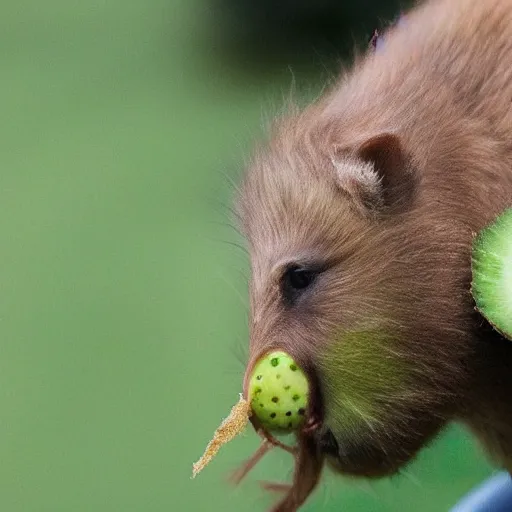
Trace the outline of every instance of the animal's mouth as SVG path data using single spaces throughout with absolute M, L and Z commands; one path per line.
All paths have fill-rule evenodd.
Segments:
M 318 484 L 323 468 L 327 464 L 335 471 L 353 476 L 376 477 L 387 475 L 393 472 L 396 468 L 388 458 L 386 451 L 381 449 L 380 444 L 368 443 L 362 439 L 355 439 L 338 434 L 332 430 L 326 421 L 322 388 L 314 367 L 310 364 L 303 367 L 309 386 L 309 397 L 306 417 L 304 423 L 294 431 L 296 441 L 294 445 L 285 444 L 266 426 L 253 414 L 250 419 L 253 427 L 262 440 L 258 449 L 232 476 L 233 483 L 239 483 L 270 450 L 277 448 L 284 450 L 293 457 L 294 465 L 293 481 L 289 484 L 262 482 L 263 489 L 284 494 L 282 500 L 273 508 L 271 512 L 296 512 L 308 498 Z M 244 395 L 249 401 L 247 382 L 247 378 L 244 383 Z
M 320 451 L 324 455 L 335 459 L 339 459 L 340 455 L 340 449 L 339 444 L 331 429 L 327 428 L 324 428 L 318 437 L 318 443 Z

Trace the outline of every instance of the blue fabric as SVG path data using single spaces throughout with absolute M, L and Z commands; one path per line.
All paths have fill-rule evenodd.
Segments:
M 450 510 L 450 512 L 512 512 L 512 477 L 507 473 L 501 473 L 485 481 L 485 482 L 472 491 Z

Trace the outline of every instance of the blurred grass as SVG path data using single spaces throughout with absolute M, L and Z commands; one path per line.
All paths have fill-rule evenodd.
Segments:
M 197 480 L 190 482 L 191 467 L 220 421 L 236 399 L 240 384 L 246 332 L 245 276 L 248 268 L 244 253 L 222 241 L 237 241 L 235 233 L 221 223 L 229 221 L 230 189 L 225 175 L 236 176 L 252 139 L 261 132 L 262 108 L 279 103 L 292 78 L 288 70 L 259 78 L 237 73 L 218 58 L 201 31 L 210 9 L 207 1 L 166 0 L 21 1 L 2 5 L 0 18 L 1 84 L 0 279 L 0 509 L 8 512 L 262 510 L 271 500 L 257 489 L 257 478 L 283 478 L 292 468 L 286 455 L 272 454 L 238 490 L 225 484 L 226 474 L 257 445 L 252 433 L 231 444 Z M 326 482 L 306 510 L 423 511 L 444 510 L 490 470 L 467 436 L 454 430 L 424 453 L 409 475 L 375 484 Z M 322 82 L 319 74 L 307 94 L 312 94 Z

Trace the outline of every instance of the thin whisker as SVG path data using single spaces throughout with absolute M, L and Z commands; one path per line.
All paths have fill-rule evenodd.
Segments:
M 415 476 L 408 470 L 404 469 L 400 471 L 401 476 L 402 475 L 406 478 L 412 483 L 418 487 L 423 488 L 423 486 L 419 479 Z
M 256 465 L 264 456 L 269 450 L 273 448 L 272 444 L 266 440 L 263 440 L 262 444 L 258 448 L 254 454 L 244 463 L 242 465 L 239 469 L 232 473 L 230 480 L 236 485 L 238 485 Z
M 289 484 L 278 483 L 265 481 L 260 481 L 260 486 L 266 491 L 276 493 L 282 493 L 289 492 L 291 488 L 291 485 Z
M 226 276 L 219 271 L 217 275 L 222 281 L 230 287 L 232 291 L 234 291 L 237 297 L 239 298 L 240 302 L 246 311 L 250 308 L 249 307 L 247 300 L 240 292 L 226 277 Z
M 233 247 L 235 247 L 241 251 L 245 256 L 249 256 L 249 252 L 248 252 L 247 248 L 235 242 L 227 240 L 219 239 L 216 240 L 219 242 L 229 245 Z
M 230 346 L 230 350 L 234 356 L 237 362 L 240 364 L 242 372 L 244 371 L 248 357 L 247 344 L 242 343 L 241 339 L 235 346 Z

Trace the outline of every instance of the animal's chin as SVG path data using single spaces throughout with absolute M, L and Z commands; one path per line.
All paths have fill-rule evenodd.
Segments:
M 413 458 L 414 453 L 402 447 L 394 447 L 390 445 L 382 446 L 374 436 L 369 434 L 353 439 L 345 438 L 341 435 L 336 436 L 329 428 L 324 427 L 317 434 L 317 442 L 320 450 L 325 457 L 326 461 L 333 470 L 348 476 L 371 478 L 379 478 L 394 475 Z
M 329 466 L 335 471 L 348 476 L 371 478 L 379 478 L 394 475 L 413 458 L 415 454 L 424 443 L 421 434 L 416 438 L 405 435 L 399 435 L 395 425 L 389 425 L 383 430 L 376 426 L 368 427 L 361 425 L 357 432 L 351 432 L 332 430 L 326 419 L 326 414 L 323 390 L 320 385 L 315 372 L 310 372 L 309 376 L 312 390 L 310 416 L 303 430 L 306 435 L 312 436 L 319 451 Z M 419 429 L 411 431 L 419 434 L 425 426 L 421 420 L 416 426 Z M 396 436 L 390 436 L 391 432 L 397 432 Z

